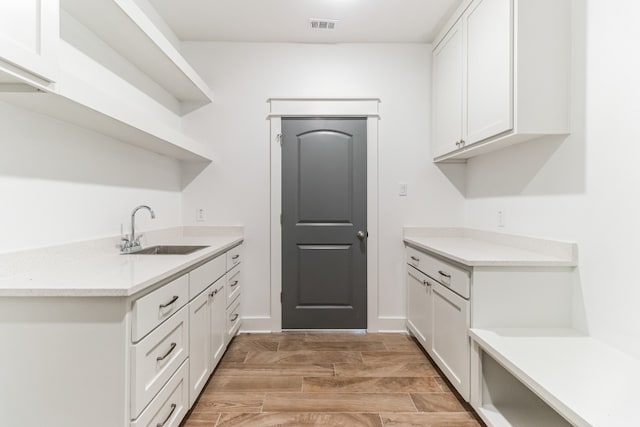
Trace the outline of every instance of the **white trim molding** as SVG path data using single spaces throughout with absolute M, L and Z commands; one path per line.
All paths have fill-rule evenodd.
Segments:
M 378 217 L 379 213 L 378 194 L 378 128 L 380 99 L 374 98 L 346 99 L 294 98 L 272 98 L 267 101 L 270 105 L 270 112 L 268 117 L 270 121 L 271 184 L 270 245 L 271 267 L 270 282 L 271 308 L 269 316 L 251 320 L 250 330 L 282 331 L 282 309 L 280 297 L 282 289 L 282 249 L 280 220 L 282 195 L 281 166 L 281 149 L 280 142 L 282 117 L 367 117 L 367 226 L 369 234 L 367 252 L 367 330 L 374 331 L 399 328 L 395 321 L 391 322 L 379 316 L 378 291 L 378 257 L 379 247 Z

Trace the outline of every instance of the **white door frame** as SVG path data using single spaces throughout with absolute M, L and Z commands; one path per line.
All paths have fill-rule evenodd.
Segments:
M 248 331 L 282 331 L 282 307 L 280 297 L 282 289 L 282 239 L 280 219 L 282 182 L 281 177 L 281 117 L 366 117 L 367 121 L 367 228 L 369 235 L 367 246 L 367 318 L 368 330 L 375 331 L 380 330 L 378 310 L 378 145 L 379 98 L 326 99 L 302 98 L 298 99 L 286 98 L 272 98 L 268 100 L 270 107 L 269 119 L 270 123 L 271 186 L 270 241 L 271 266 L 270 283 L 270 312 L 267 318 L 259 318 L 243 317 L 243 330 Z

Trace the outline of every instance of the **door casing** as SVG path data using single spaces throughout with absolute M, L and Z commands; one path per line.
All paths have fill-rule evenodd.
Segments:
M 272 98 L 267 101 L 270 109 L 268 116 L 270 123 L 269 141 L 271 162 L 270 227 L 270 312 L 259 316 L 243 315 L 243 331 L 268 332 L 277 332 L 282 330 L 282 316 L 280 296 L 282 289 L 282 248 L 280 218 L 281 212 L 281 150 L 279 138 L 281 131 L 281 117 L 367 117 L 367 221 L 369 235 L 367 253 L 367 319 L 368 331 L 404 331 L 404 317 L 384 316 L 379 313 L 378 270 L 378 217 L 379 213 L 378 202 L 378 124 L 380 117 L 379 111 L 380 99 L 374 98 L 325 99 L 321 98 Z

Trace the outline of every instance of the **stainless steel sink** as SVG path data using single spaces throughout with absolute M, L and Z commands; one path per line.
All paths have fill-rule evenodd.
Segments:
M 143 249 L 128 253 L 128 254 L 133 255 L 184 255 L 189 254 L 194 252 L 209 247 L 207 246 L 179 245 L 158 245 L 149 247 Z

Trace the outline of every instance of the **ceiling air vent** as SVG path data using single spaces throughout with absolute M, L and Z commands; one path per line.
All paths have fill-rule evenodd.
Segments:
M 309 19 L 311 29 L 318 30 L 333 30 L 335 29 L 338 22 L 338 20 L 326 19 L 320 19 L 313 18 Z

